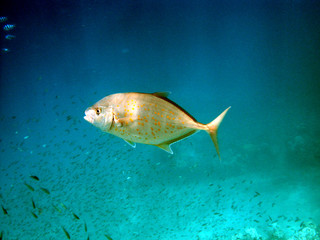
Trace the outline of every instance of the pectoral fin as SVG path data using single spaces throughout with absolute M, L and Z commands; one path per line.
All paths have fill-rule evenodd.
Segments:
M 131 147 L 135 148 L 136 147 L 136 143 L 131 141 L 127 140 L 124 139 L 124 141 L 128 143 Z
M 119 128 L 123 126 L 123 124 L 114 114 L 114 119 L 113 119 L 116 126 L 117 127 Z
M 155 145 L 158 147 L 171 154 L 173 154 L 173 151 L 171 149 L 170 144 L 166 143 L 163 143 L 159 145 Z

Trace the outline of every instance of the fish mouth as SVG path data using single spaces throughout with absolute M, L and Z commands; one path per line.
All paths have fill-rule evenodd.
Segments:
M 93 113 L 94 115 L 94 110 L 90 108 L 88 108 L 85 112 L 85 114 L 84 119 L 89 122 L 92 123 L 94 122 Z
M 92 117 L 85 115 L 84 118 L 85 120 L 91 123 L 93 123 L 93 121 Z

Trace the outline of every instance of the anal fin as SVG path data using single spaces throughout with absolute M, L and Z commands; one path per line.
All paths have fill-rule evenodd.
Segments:
M 173 152 L 170 146 L 170 144 L 166 143 L 161 143 L 163 144 L 155 145 L 158 147 L 167 152 L 171 154 L 173 154 Z
M 131 141 L 127 140 L 124 139 L 125 142 L 128 143 L 131 147 L 135 148 L 136 147 L 136 143 Z

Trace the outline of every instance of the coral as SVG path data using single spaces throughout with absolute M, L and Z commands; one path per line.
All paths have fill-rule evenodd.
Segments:
M 260 234 L 258 234 L 257 230 L 255 228 L 249 227 L 250 228 L 246 228 L 244 233 L 238 233 L 233 236 L 232 235 L 232 240 L 262 240 L 262 238 Z
M 270 240 L 286 240 L 285 235 L 283 231 L 279 226 L 277 223 L 273 223 L 272 225 L 271 223 L 272 229 L 273 230 L 268 233 L 268 237 L 265 239 Z
M 320 240 L 319 234 L 317 231 L 317 226 L 311 222 L 310 222 L 306 224 L 305 224 L 291 237 L 287 240 Z

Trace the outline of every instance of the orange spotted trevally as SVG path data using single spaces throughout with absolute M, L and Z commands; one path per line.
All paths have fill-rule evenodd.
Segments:
M 220 124 L 230 107 L 225 110 L 214 120 L 206 125 L 198 122 L 189 114 L 179 106 L 167 98 L 169 94 L 168 92 L 159 92 L 151 94 L 131 92 L 129 93 L 119 93 L 107 96 L 96 103 L 92 106 L 86 109 L 84 119 L 105 132 L 112 134 L 121 138 L 134 147 L 138 143 L 154 145 L 172 154 L 170 145 L 191 135 L 200 130 L 206 131 L 210 136 L 215 146 L 219 159 L 220 155 L 217 138 L 217 131 Z

